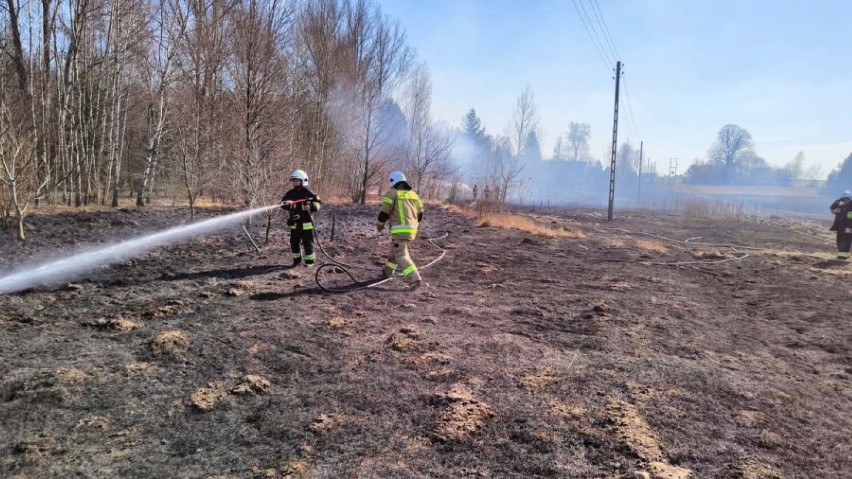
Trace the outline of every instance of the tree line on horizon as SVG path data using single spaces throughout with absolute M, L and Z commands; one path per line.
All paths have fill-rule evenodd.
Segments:
M 368 193 L 384 186 L 383 175 L 392 169 L 406 169 L 414 184 L 428 196 L 461 182 L 490 187 L 498 201 L 519 201 L 573 190 L 572 200 L 589 201 L 600 197 L 608 181 L 609 156 L 602 162 L 589 153 L 590 126 L 571 121 L 548 159 L 542 157 L 537 106 L 530 86 L 518 96 L 503 134 L 488 134 L 472 108 L 458 126 L 438 123 L 431 114 L 432 88 L 428 67 L 418 61 L 399 22 L 383 13 L 376 0 L 5 0 L 0 3 L 0 218 L 25 238 L 24 219 L 39 204 L 116 205 L 125 197 L 142 207 L 157 197 L 183 198 L 193 214 L 199 197 L 251 206 L 277 201 L 293 168 L 309 170 L 312 185 L 329 195 L 366 203 Z M 686 174 L 690 180 L 713 180 L 738 181 L 763 169 L 747 133 L 734 153 L 723 149 Z M 646 157 L 642 185 L 638 184 L 639 162 L 636 146 L 624 141 L 618 151 L 617 182 L 622 193 L 660 182 L 652 163 Z M 831 178 L 847 179 L 852 162 L 847 166 Z
M 419 64 L 399 22 L 385 14 L 375 0 L 4 0 L 0 5 L 0 212 L 4 221 L 17 224 L 18 238 L 25 239 L 23 220 L 38 204 L 119 205 L 119 198 L 132 198 L 139 207 L 164 194 L 184 198 L 193 216 L 199 196 L 249 206 L 268 204 L 280 197 L 292 169 L 301 168 L 311 173 L 311 184 L 329 193 L 362 202 L 390 168 L 406 168 L 418 182 L 448 175 L 452 137 L 431 116 L 431 80 L 426 65 Z

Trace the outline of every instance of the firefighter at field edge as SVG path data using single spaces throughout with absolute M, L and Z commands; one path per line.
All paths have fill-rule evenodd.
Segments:
M 849 260 L 850 252 L 852 248 L 852 191 L 844 191 L 840 196 L 840 198 L 834 201 L 830 207 L 831 211 L 835 216 L 834 222 L 830 229 L 832 231 L 836 231 L 837 255 L 837 259 L 842 260 Z
M 289 217 L 287 223 L 290 228 L 290 243 L 292 255 L 292 266 L 294 267 L 300 264 L 303 257 L 300 246 L 304 246 L 304 258 L 306 266 L 312 266 L 317 259 L 313 249 L 313 236 L 314 228 L 311 213 L 318 211 L 321 207 L 321 201 L 315 194 L 308 189 L 308 176 L 305 171 L 298 169 L 292 173 L 290 180 L 291 188 L 282 198 L 281 207 L 289 212 Z
M 403 277 L 412 290 L 428 284 L 424 283 L 416 266 L 409 255 L 408 244 L 416 238 L 418 226 L 422 220 L 423 212 L 423 206 L 420 198 L 407 181 L 404 174 L 398 170 L 389 175 L 390 190 L 381 199 L 381 207 L 376 226 L 379 231 L 383 231 L 387 222 L 390 221 L 390 230 L 392 242 L 392 248 L 384 268 L 384 277 L 390 277 L 397 268 L 401 268 Z

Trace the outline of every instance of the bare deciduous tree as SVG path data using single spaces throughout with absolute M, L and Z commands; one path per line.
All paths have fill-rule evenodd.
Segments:
M 412 52 L 405 42 L 405 34 L 398 22 L 384 17 L 378 7 L 363 0 L 344 4 L 345 31 L 343 38 L 343 55 L 347 65 L 345 73 L 350 78 L 344 89 L 349 119 L 354 122 L 349 127 L 351 144 L 354 148 L 354 162 L 355 176 L 351 184 L 351 192 L 361 204 L 365 204 L 368 190 L 389 160 L 387 148 L 390 136 L 388 123 L 380 120 L 380 114 L 393 89 L 410 67 Z
M 32 131 L 28 132 L 16 121 L 12 110 L 7 103 L 5 97 L 0 100 L 0 165 L 2 169 L 0 180 L 9 190 L 9 199 L 14 211 L 17 222 L 17 238 L 22 241 L 26 240 L 24 222 L 32 203 L 44 193 L 48 185 L 48 179 L 39 180 L 38 173 L 38 164 L 39 158 L 35 152 L 35 135 Z
M 509 137 L 514 148 L 514 155 L 521 156 L 528 137 L 531 133 L 537 131 L 539 123 L 538 114 L 533 92 L 529 84 L 517 99 L 509 129 L 510 133 Z
M 233 13 L 231 35 L 233 42 L 233 52 L 230 59 L 228 71 L 235 90 L 232 112 L 241 130 L 240 140 L 236 146 L 235 156 L 236 160 L 235 188 L 244 205 L 254 206 L 256 198 L 267 185 L 269 165 L 282 153 L 287 120 L 280 115 L 286 99 L 286 61 L 281 55 L 282 47 L 289 24 L 289 13 L 281 2 L 273 1 L 267 4 L 258 0 L 250 0 L 245 4 L 236 8 Z
M 571 154 L 570 160 L 577 161 L 588 157 L 589 151 L 589 141 L 591 134 L 591 130 L 590 125 L 586 123 L 570 122 L 567 134 L 567 143 L 566 147 Z
M 79 206 L 95 203 L 119 205 L 122 190 L 141 207 L 157 195 L 185 195 L 193 217 L 199 196 L 251 205 L 276 199 L 284 179 L 282 172 L 297 166 L 310 171 L 313 184 L 340 193 L 349 189 L 355 201 L 366 202 L 367 192 L 392 162 L 405 160 L 402 145 L 411 145 L 409 159 L 418 182 L 443 176 L 451 169 L 445 161 L 450 137 L 427 116 L 407 135 L 405 116 L 393 98 L 411 63 L 412 54 L 399 23 L 384 15 L 376 0 L 93 0 L 0 0 L 3 63 L 0 72 L 0 90 L 18 146 L 14 168 L 8 156 L 6 180 L 0 184 L 0 198 L 5 212 L 13 210 L 13 197 L 30 199 L 37 208 L 39 199 Z M 5 149 L 13 144 L 7 134 Z
M 754 144 L 750 133 L 746 130 L 736 125 L 729 124 L 724 126 L 718 133 L 716 143 L 709 149 L 708 156 L 711 162 L 724 165 L 727 169 L 733 169 L 739 161 L 753 153 Z
M 425 182 L 446 181 L 452 176 L 455 170 L 450 158 L 454 137 L 448 129 L 443 129 L 434 124 L 431 113 L 431 82 L 428 70 L 424 65 L 419 65 L 413 70 L 404 90 L 405 105 L 404 110 L 407 121 L 407 135 L 404 150 L 404 163 L 415 188 L 422 189 Z
M 505 137 L 500 137 L 493 143 L 490 154 L 493 166 L 492 171 L 492 187 L 496 187 L 495 199 L 500 202 L 505 203 L 512 188 L 516 187 L 520 178 L 523 168 L 520 162 L 520 157 L 512 152 L 512 140 Z

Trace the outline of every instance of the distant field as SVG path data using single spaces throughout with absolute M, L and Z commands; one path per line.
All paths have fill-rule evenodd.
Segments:
M 735 204 L 737 208 L 748 214 L 769 215 L 788 215 L 814 217 L 828 217 L 828 207 L 831 199 L 823 196 L 816 189 L 779 187 L 704 185 L 677 185 L 674 190 L 679 200 L 702 200 Z
M 719 195 L 740 196 L 803 197 L 812 197 L 819 196 L 818 192 L 812 189 L 804 188 L 769 187 L 757 186 L 722 185 L 678 185 L 675 189 L 676 192 L 704 195 Z

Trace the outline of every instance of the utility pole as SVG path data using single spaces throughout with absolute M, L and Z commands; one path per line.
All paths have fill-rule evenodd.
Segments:
M 640 141 L 640 159 L 639 163 L 638 182 L 638 198 L 637 202 L 641 204 L 641 184 L 642 178 L 643 156 L 643 141 Z
M 669 179 L 668 183 L 670 188 L 673 186 L 677 175 L 677 167 L 678 159 L 679 158 L 675 157 L 670 158 L 669 171 L 668 173 Z
M 611 165 L 609 191 L 608 216 L 608 221 L 613 220 L 613 213 L 615 194 L 616 155 L 617 149 L 618 112 L 619 96 L 620 80 L 622 63 L 618 60 L 616 64 L 615 89 L 614 112 L 612 147 L 611 158 Z
M 673 179 L 677 174 L 678 157 L 672 157 L 671 159 L 670 157 L 669 173 L 669 177 Z

